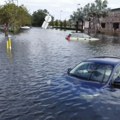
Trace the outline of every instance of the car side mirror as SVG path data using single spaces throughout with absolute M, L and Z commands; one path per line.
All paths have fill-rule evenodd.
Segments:
M 68 68 L 67 73 L 68 74 L 70 74 L 70 72 L 72 69 L 73 68 Z

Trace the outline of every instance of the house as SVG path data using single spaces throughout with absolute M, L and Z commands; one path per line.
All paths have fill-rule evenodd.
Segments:
M 117 9 L 111 9 L 111 10 L 108 15 L 109 16 L 104 17 L 106 18 L 101 18 L 100 21 L 101 25 L 100 32 L 107 34 L 111 34 L 111 35 L 115 34 L 119 34 L 120 36 L 120 8 L 115 8 Z

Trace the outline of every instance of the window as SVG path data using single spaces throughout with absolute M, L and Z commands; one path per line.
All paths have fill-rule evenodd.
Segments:
M 119 29 L 119 23 L 113 23 L 113 26 L 114 30 Z
M 101 23 L 101 27 L 104 28 L 105 28 L 106 23 L 105 25 L 105 23 Z

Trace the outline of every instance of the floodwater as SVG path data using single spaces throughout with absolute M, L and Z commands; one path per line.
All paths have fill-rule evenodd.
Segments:
M 80 96 L 80 88 L 79 84 L 73 83 L 64 79 L 63 75 L 67 70 L 68 68 L 73 67 L 81 61 L 90 57 L 99 56 L 116 56 L 120 57 L 120 38 L 116 37 L 105 36 L 97 35 L 102 40 L 95 42 L 70 42 L 65 39 L 66 35 L 71 31 L 64 31 L 49 29 L 46 30 L 38 28 L 31 28 L 31 29 L 20 33 L 17 35 L 12 35 L 12 51 L 6 49 L 6 43 L 5 39 L 4 34 L 0 33 L 0 120 L 120 120 L 120 89 L 110 90 L 106 90 L 101 94 L 94 97 L 88 96 Z

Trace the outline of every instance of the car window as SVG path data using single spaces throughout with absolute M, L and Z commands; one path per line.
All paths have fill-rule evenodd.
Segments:
M 106 66 L 105 76 L 104 77 L 103 82 L 107 82 L 107 81 L 109 78 L 112 72 L 113 67 L 108 65 L 109 66 Z
M 119 78 L 120 78 L 120 66 L 118 66 L 115 71 L 113 75 L 113 80 L 112 78 L 113 81 Z
M 70 73 L 75 75 L 81 78 L 88 79 L 89 79 L 91 73 L 89 72 L 90 68 L 90 67 L 92 63 L 84 62 L 80 64 L 76 67 L 75 66 L 75 70 L 74 68 Z
M 106 83 L 109 78 L 109 76 L 110 76 L 112 71 L 112 67 L 108 65 L 97 65 L 96 69 L 95 70 L 92 74 L 90 79 L 95 81 L 102 82 Z
M 70 74 L 75 76 L 86 80 L 99 82 L 106 83 L 108 80 L 110 76 L 112 71 L 112 67 L 111 65 L 97 64 L 93 62 L 84 62 L 82 63 L 77 66 L 72 70 L 71 70 Z
M 74 37 L 78 37 L 78 34 L 75 33 L 70 36 Z
M 79 33 L 78 36 L 78 37 L 83 38 L 84 37 L 83 34 Z
M 83 34 L 83 37 L 86 38 L 90 38 L 90 36 L 86 34 Z

